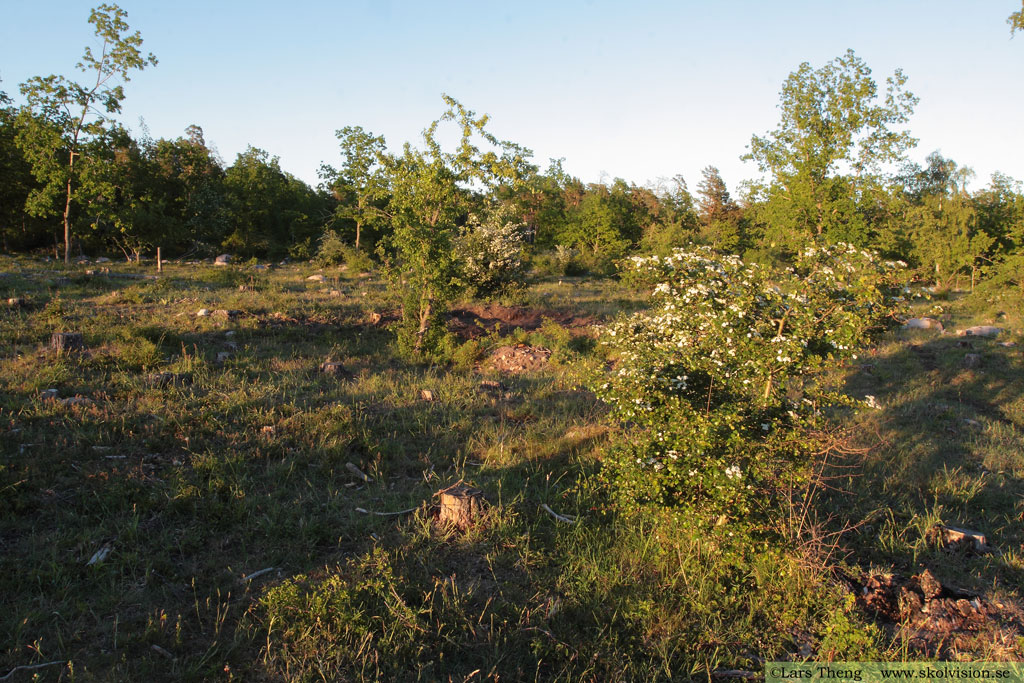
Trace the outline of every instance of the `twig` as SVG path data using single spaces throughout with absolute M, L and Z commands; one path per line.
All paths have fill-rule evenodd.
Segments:
M 390 512 L 369 511 L 360 507 L 355 507 L 356 511 L 364 514 L 380 516 L 393 516 L 407 514 L 418 509 L 418 507 L 410 508 L 405 510 Z
M 366 482 L 371 482 L 372 478 L 367 475 L 360 470 L 357 466 L 350 462 L 347 462 L 345 466 L 348 470 L 358 478 Z
M 32 665 L 19 665 L 0 678 L 0 681 L 6 680 L 19 670 L 32 670 L 50 666 L 60 664 L 67 664 L 64 660 L 50 662 Z
M 571 524 L 576 522 L 576 519 L 574 517 L 561 515 L 555 512 L 546 504 L 542 503 L 541 508 L 543 509 L 558 521 Z
M 256 578 L 265 574 L 276 571 L 280 571 L 280 568 L 269 567 L 264 569 L 256 571 L 251 574 L 242 577 L 242 580 L 246 582 L 250 582 Z

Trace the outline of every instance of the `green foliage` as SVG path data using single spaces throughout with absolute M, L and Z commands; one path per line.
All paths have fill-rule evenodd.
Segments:
M 772 508 L 770 503 L 784 486 L 799 487 L 807 476 L 810 458 L 818 446 L 813 435 L 824 409 L 849 403 L 844 395 L 828 391 L 815 377 L 849 358 L 892 318 L 896 304 L 886 296 L 897 264 L 880 262 L 873 254 L 846 245 L 806 248 L 791 267 L 780 269 L 745 264 L 736 256 L 721 256 L 706 248 L 690 252 L 680 250 L 668 258 L 636 257 L 627 262 L 634 283 L 654 283 L 655 310 L 621 318 L 605 330 L 602 342 L 615 358 L 612 371 L 595 379 L 595 391 L 610 405 L 613 418 L 629 425 L 629 438 L 605 461 L 605 471 L 623 504 L 680 507 L 707 524 L 725 516 L 752 524 Z
M 105 135 L 109 123 L 108 115 L 119 112 L 125 95 L 122 87 L 115 80 L 129 81 L 131 72 L 157 63 L 153 54 L 144 57 L 140 50 L 142 39 L 138 31 L 128 35 L 129 25 L 125 22 L 126 12 L 116 5 L 103 4 L 91 11 L 89 19 L 101 44 L 99 57 L 87 46 L 78 68 L 90 78 L 84 85 L 59 76 L 33 77 L 20 86 L 27 103 L 22 112 L 18 143 L 30 163 L 39 186 L 30 195 L 26 209 L 35 216 L 49 216 L 57 212 L 55 204 L 57 198 L 62 197 L 66 263 L 70 261 L 71 237 L 71 209 L 73 203 L 83 204 L 79 195 L 101 194 L 103 188 L 89 183 L 89 176 L 83 173 L 93 158 L 89 153 L 89 144 Z
M 417 150 L 407 143 L 401 156 L 384 159 L 392 190 L 391 205 L 393 232 L 379 248 L 391 286 L 402 300 L 402 318 L 398 339 L 401 349 L 416 354 L 437 349 L 445 337 L 440 320 L 450 302 L 460 291 L 460 262 L 455 249 L 459 224 L 479 201 L 475 188 L 495 190 L 502 186 L 517 187 L 533 168 L 528 164 L 529 151 L 512 143 L 499 140 L 486 131 L 487 115 L 478 118 L 454 99 L 444 96 L 448 110 L 424 131 L 425 150 Z M 459 142 L 454 151 L 444 151 L 436 138 L 439 124 L 453 121 L 460 132 Z M 473 144 L 476 138 L 491 147 L 485 151 Z
M 462 278 L 470 293 L 474 295 L 493 296 L 523 286 L 524 268 L 523 254 L 525 246 L 526 226 L 508 205 L 500 205 L 487 211 L 482 218 L 476 213 L 470 215 L 456 242 L 456 249 L 461 260 Z
M 373 135 L 357 126 L 343 128 L 336 131 L 344 159 L 342 167 L 338 170 L 326 165 L 321 167 L 320 175 L 329 188 L 334 198 L 338 202 L 335 212 L 336 218 L 342 221 L 351 221 L 355 226 L 354 243 L 356 250 L 360 248 L 364 228 L 373 227 L 382 222 L 385 214 L 379 205 L 386 200 L 388 193 L 387 178 L 379 161 L 387 149 L 384 137 Z
M 1024 2 L 1022 2 L 1022 9 L 1011 14 L 1007 19 L 1007 23 L 1010 27 L 1012 36 L 1018 31 L 1024 31 Z
M 791 248 L 797 248 L 802 235 L 827 235 L 833 240 L 852 240 L 863 244 L 864 228 L 853 201 L 858 181 L 879 172 L 883 165 L 899 161 L 905 150 L 917 143 L 908 133 L 894 129 L 908 120 L 918 99 L 903 89 L 907 79 L 899 69 L 888 79 L 884 100 L 878 104 L 878 87 L 868 66 L 851 51 L 816 70 L 805 62 L 786 79 L 780 94 L 781 119 L 777 128 L 763 137 L 753 136 L 746 159 L 755 161 L 762 172 L 770 175 L 770 184 L 757 192 L 766 205 L 759 219 L 769 227 L 769 241 L 788 241 Z

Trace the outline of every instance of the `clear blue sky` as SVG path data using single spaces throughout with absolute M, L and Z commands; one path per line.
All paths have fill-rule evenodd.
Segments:
M 717 1 L 614 2 L 575 0 L 556 2 L 390 2 L 386 0 L 149 2 L 122 0 L 131 28 L 138 29 L 160 65 L 137 74 L 128 85 L 122 121 L 136 132 L 143 117 L 153 137 L 179 137 L 190 123 L 199 124 L 228 165 L 249 143 L 280 157 L 282 167 L 314 185 L 319 162 L 339 163 L 334 130 L 354 124 L 385 136 L 394 150 L 407 140 L 418 144 L 420 131 L 443 111 L 440 93 L 447 92 L 475 111 L 492 115 L 491 132 L 531 148 L 542 168 L 551 157 L 566 157 L 565 168 L 589 183 L 606 174 L 642 184 L 681 173 L 695 190 L 703 166 L 717 165 L 730 187 L 757 174 L 754 165 L 739 161 L 751 136 L 775 128 L 779 87 L 802 60 L 818 67 L 851 47 L 870 66 L 880 84 L 897 67 L 910 77 L 908 88 L 922 99 L 909 127 L 921 141 L 912 157 L 919 161 L 935 149 L 978 172 L 977 188 L 998 170 L 1024 181 L 1024 33 L 1011 40 L 1005 17 L 1021 7 L 1019 0 Z M 13 0 L 5 4 L 0 25 L 0 87 L 18 100 L 18 84 L 32 75 L 71 74 L 86 45 L 96 45 L 87 17 L 95 1 Z

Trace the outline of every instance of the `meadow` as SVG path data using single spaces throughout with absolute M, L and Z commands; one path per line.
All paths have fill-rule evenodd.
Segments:
M 947 331 L 895 329 L 831 380 L 878 408 L 838 415 L 821 476 L 781 525 L 785 533 L 711 539 L 677 516 L 639 517 L 610 503 L 601 460 L 625 433 L 587 386 L 610 361 L 596 340 L 600 324 L 647 305 L 647 294 L 614 279 L 538 277 L 512 300 L 459 302 L 447 361 L 414 363 L 396 352 L 392 327 L 398 305 L 377 275 L 308 265 L 166 263 L 158 276 L 154 264 L 57 264 L 28 257 L 0 259 L 0 475 L 0 678 L 7 680 L 560 680 L 679 680 L 760 677 L 765 661 L 952 659 L 999 661 L 1024 659 L 1024 374 L 1019 300 L 985 292 L 944 294 L 916 303 L 914 313 L 941 319 Z M 437 492 L 460 481 L 479 489 L 487 503 L 481 517 L 465 532 L 437 522 Z M 84 350 L 55 352 L 49 345 L 54 332 L 81 332 Z M 990 323 L 1006 329 L 996 338 L 956 336 L 955 329 Z M 949 527 L 983 533 L 984 543 L 950 540 Z M 500 361 L 518 348 L 532 360 L 523 368 Z

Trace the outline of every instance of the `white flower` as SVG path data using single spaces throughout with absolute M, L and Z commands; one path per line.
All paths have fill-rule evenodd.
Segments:
M 738 478 L 742 477 L 742 473 L 739 467 L 735 465 L 732 465 L 725 470 L 726 476 L 730 479 Z

